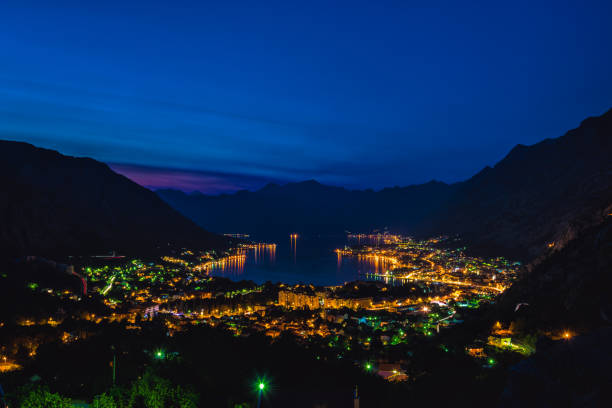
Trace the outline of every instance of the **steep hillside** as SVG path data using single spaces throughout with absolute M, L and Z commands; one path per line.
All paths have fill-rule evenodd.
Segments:
M 499 300 L 498 307 L 504 318 L 511 321 L 515 316 L 515 307 L 519 302 L 528 304 L 521 313 L 527 324 L 533 329 L 557 329 L 569 327 L 579 331 L 591 329 L 612 324 L 612 298 L 609 294 L 609 289 L 612 284 L 612 216 L 608 216 L 601 224 L 588 228 L 559 251 L 553 254 L 536 266 L 511 287 Z
M 612 338 L 612 298 L 608 292 L 612 282 L 612 215 L 601 224 L 587 229 L 563 248 L 536 266 L 519 281 L 503 294 L 497 305 L 494 320 L 512 321 L 517 331 L 515 335 L 539 333 L 557 334 L 563 331 L 569 331 L 573 337 L 555 341 L 542 337 L 537 344 L 537 354 L 510 369 L 507 386 L 502 396 L 501 407 L 547 406 L 568 405 L 569 400 L 572 406 L 609 406 L 612 401 L 609 391 L 612 375 L 607 368 L 612 360 L 612 354 L 608 351 Z M 515 311 L 518 303 L 526 304 Z
M 554 251 L 561 248 L 585 228 L 600 223 L 609 212 L 612 199 L 612 110 L 601 116 L 584 120 L 579 127 L 559 138 L 545 140 L 532 146 L 517 146 L 502 160 L 492 168 L 487 168 L 460 185 L 456 192 L 432 219 L 426 220 L 422 226 L 424 231 L 433 232 L 443 231 L 460 233 L 470 244 L 485 252 L 502 253 L 525 260 L 531 260 L 550 250 Z
M 225 245 L 225 240 L 202 229 L 170 207 L 152 192 L 113 172 L 107 165 L 91 159 L 68 157 L 54 151 L 38 148 L 25 143 L 0 141 L 0 253 L 7 255 L 34 254 L 55 256 L 63 254 L 87 254 L 111 251 L 152 251 L 172 245 L 186 245 L 207 248 Z

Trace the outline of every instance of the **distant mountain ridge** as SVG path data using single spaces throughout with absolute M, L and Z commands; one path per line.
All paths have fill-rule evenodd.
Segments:
M 242 231 L 262 236 L 293 232 L 312 234 L 343 234 L 346 230 L 355 231 L 366 231 L 391 225 L 396 229 L 409 230 L 420 223 L 421 219 L 428 216 L 453 193 L 455 186 L 436 181 L 414 186 L 387 188 L 379 191 L 367 190 L 350 190 L 340 187 L 327 186 L 313 180 L 283 185 L 270 184 L 255 192 L 244 191 L 216 196 L 209 196 L 201 194 L 187 194 L 174 190 L 158 190 L 158 195 L 175 208 L 191 218 L 200 225 L 206 225 L 210 230 L 221 232 Z
M 204 230 L 169 206 L 151 191 L 112 171 L 106 164 L 87 158 L 77 158 L 62 155 L 56 151 L 38 148 L 26 143 L 7 141 L 0 141 L 0 253 L 10 255 L 30 254 L 49 255 L 106 253 L 111 250 L 149 252 L 172 245 L 186 245 L 208 248 L 224 246 L 227 240 Z
M 245 191 L 217 196 L 189 195 L 179 191 L 163 190 L 156 192 L 169 204 L 201 225 L 218 232 L 246 232 L 258 234 L 299 232 L 308 233 L 341 233 L 346 230 L 365 231 L 384 228 L 419 235 L 460 234 L 468 244 L 481 253 L 506 255 L 517 259 L 534 260 L 546 253 L 560 249 L 583 229 L 601 222 L 610 211 L 612 202 L 612 109 L 601 116 L 586 119 L 575 129 L 558 138 L 545 140 L 531 146 L 517 145 L 495 166 L 487 167 L 467 181 L 451 184 L 434 181 L 420 185 L 372 190 L 355 191 L 322 185 L 313 180 L 281 186 L 272 184 L 254 192 Z

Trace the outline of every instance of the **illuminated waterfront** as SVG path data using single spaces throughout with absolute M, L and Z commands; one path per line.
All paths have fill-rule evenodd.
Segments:
M 250 280 L 260 284 L 268 281 L 289 284 L 303 283 L 324 286 L 334 286 L 357 280 L 380 281 L 393 285 L 402 285 L 409 281 L 461 286 L 481 286 L 493 293 L 500 293 L 512 280 L 516 266 L 503 259 L 483 259 L 467 257 L 461 250 L 450 250 L 446 246 L 452 242 L 439 242 L 440 238 L 424 241 L 413 241 L 406 237 L 388 234 L 353 234 L 346 236 L 324 236 L 312 237 L 293 234 L 273 240 L 277 245 L 273 248 L 261 246 L 243 253 L 243 259 L 218 264 L 207 270 L 210 276 L 226 277 L 235 280 Z
M 233 280 L 251 280 L 257 283 L 272 282 L 281 282 L 289 284 L 305 283 L 324 286 L 337 285 L 360 279 L 381 280 L 375 274 L 378 266 L 368 260 L 344 258 L 340 264 L 335 249 L 349 244 L 354 241 L 344 236 L 306 236 L 300 235 L 296 237 L 286 236 L 267 238 L 265 242 L 273 242 L 277 244 L 274 255 L 265 249 L 247 252 L 244 264 L 239 268 L 215 268 L 210 271 L 211 276 L 227 277 Z
M 107 310 L 82 314 L 81 319 L 98 324 L 123 324 L 126 330 L 142 331 L 142 322 L 155 318 L 166 327 L 168 336 L 201 325 L 224 328 L 239 338 L 257 333 L 273 339 L 290 332 L 300 344 L 311 347 L 327 359 L 348 359 L 370 365 L 378 374 L 391 381 L 406 380 L 403 362 L 387 358 L 390 347 L 406 347 L 416 338 L 429 338 L 462 321 L 462 315 L 491 302 L 515 280 L 517 265 L 502 258 L 485 259 L 466 256 L 462 248 L 452 248 L 453 243 L 443 238 L 420 241 L 393 235 L 351 235 L 337 238 L 305 237 L 293 234 L 276 243 L 244 243 L 223 252 L 184 249 L 157 259 L 146 260 L 127 257 L 92 257 L 73 267 L 87 279 L 88 296 L 102 301 Z M 490 346 L 529 354 L 531 346 L 511 339 L 512 329 L 495 328 L 487 342 Z M 18 324 L 23 327 L 56 327 L 63 323 L 52 316 L 22 319 Z M 80 300 L 78 292 L 54 292 L 32 285 L 31 290 L 50 294 L 63 299 Z M 68 343 L 78 340 L 78 335 L 58 329 L 56 335 L 61 342 Z M 3 370 L 16 370 L 23 361 L 9 355 Z M 475 346 L 466 351 L 476 359 L 490 358 L 481 348 Z M 38 342 L 30 342 L 27 347 L 31 357 L 36 354 Z

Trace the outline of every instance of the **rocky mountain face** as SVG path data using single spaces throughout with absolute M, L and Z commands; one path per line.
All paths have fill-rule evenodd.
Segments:
M 612 340 L 612 298 L 608 292 L 612 282 L 612 213 L 602 223 L 584 230 L 562 249 L 552 254 L 534 267 L 500 297 L 496 305 L 495 320 L 513 321 L 516 327 L 523 333 L 557 333 L 567 331 L 570 337 L 553 341 L 543 336 L 538 342 L 536 354 L 512 367 L 509 372 L 507 383 L 499 407 L 548 406 L 610 406 L 612 399 L 609 391 L 612 375 L 608 367 L 612 359 L 612 354 L 607 351 Z
M 499 299 L 498 308 L 504 319 L 511 320 L 516 317 L 515 308 L 518 303 L 528 304 L 521 313 L 526 324 L 538 329 L 570 327 L 580 331 L 608 325 L 612 325 L 612 298 L 609 293 L 609 289 L 612 284 L 612 215 L 608 215 L 601 224 L 587 228 L 561 250 L 554 253 L 533 267 Z
M 18 142 L 0 141 L 0 253 L 13 256 L 31 254 L 48 255 L 105 253 L 109 251 L 156 251 L 169 245 L 207 248 L 225 246 L 225 239 L 204 230 L 163 202 L 156 194 L 113 172 L 107 165 L 88 158 L 77 158 L 65 156 L 57 152 Z
M 438 234 L 459 234 L 473 251 L 487 255 L 505 255 L 511 258 L 536 263 L 562 248 L 583 230 L 602 222 L 612 203 L 612 110 L 599 117 L 588 118 L 577 128 L 558 138 L 545 140 L 532 146 L 517 146 L 502 160 L 493 167 L 487 167 L 467 181 L 450 185 L 436 181 L 402 188 L 389 188 L 378 191 L 354 191 L 322 185 L 314 181 L 267 186 L 256 192 L 243 191 L 228 195 L 210 196 L 167 190 L 157 192 L 169 204 L 199 224 L 217 232 L 280 233 L 342 233 L 346 230 L 366 232 L 387 227 L 391 230 L 423 236 Z

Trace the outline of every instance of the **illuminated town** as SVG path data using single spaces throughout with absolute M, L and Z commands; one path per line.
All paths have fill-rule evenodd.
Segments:
M 25 1 L 2 2 L 0 94 L 0 408 L 163 408 L 612 407 L 612 295 L 612 51 L 612 1 L 539 2 L 283 1 L 234 2 L 180 1 Z
M 462 248 L 449 249 L 450 241 L 440 237 L 424 241 L 388 234 L 348 235 L 350 245 L 336 249 L 339 264 L 351 259 L 368 266 L 369 272 L 361 280 L 337 286 L 319 287 L 301 284 L 237 282 L 209 275 L 216 269 L 241 273 L 247 258 L 275 260 L 277 244 L 245 242 L 225 252 L 184 250 L 175 254 L 148 260 L 116 256 L 75 259 L 74 267 L 85 280 L 79 289 L 56 291 L 31 283 L 31 291 L 49 294 L 74 303 L 98 299 L 105 307 L 81 312 L 80 319 L 98 324 L 116 323 L 131 331 L 139 331 L 143 322 L 155 319 L 163 321 L 169 337 L 199 325 L 224 328 L 240 338 L 261 332 L 273 340 L 289 333 L 320 359 L 345 359 L 376 373 L 390 381 L 403 381 L 409 378 L 405 358 L 398 358 L 399 350 L 409 350 L 418 338 L 433 338 L 450 327 L 462 323 L 464 314 L 490 303 L 516 279 L 519 265 L 501 258 L 485 259 L 467 256 Z M 509 350 L 527 354 L 532 352 L 531 347 L 512 340 L 512 330 L 497 326 L 492 329 L 489 337 L 466 349 L 467 354 L 485 362 L 491 360 L 485 349 Z M 29 358 L 34 356 L 43 337 L 16 338 L 14 346 L 3 347 L 0 371 L 18 370 L 25 361 L 20 361 L 15 350 L 26 344 Z M 23 327 L 45 326 L 58 329 L 52 334 L 66 343 L 78 341 L 86 332 L 70 332 L 62 329 L 63 315 L 25 318 L 17 323 Z M 297 234 L 291 234 L 291 251 L 295 251 Z

